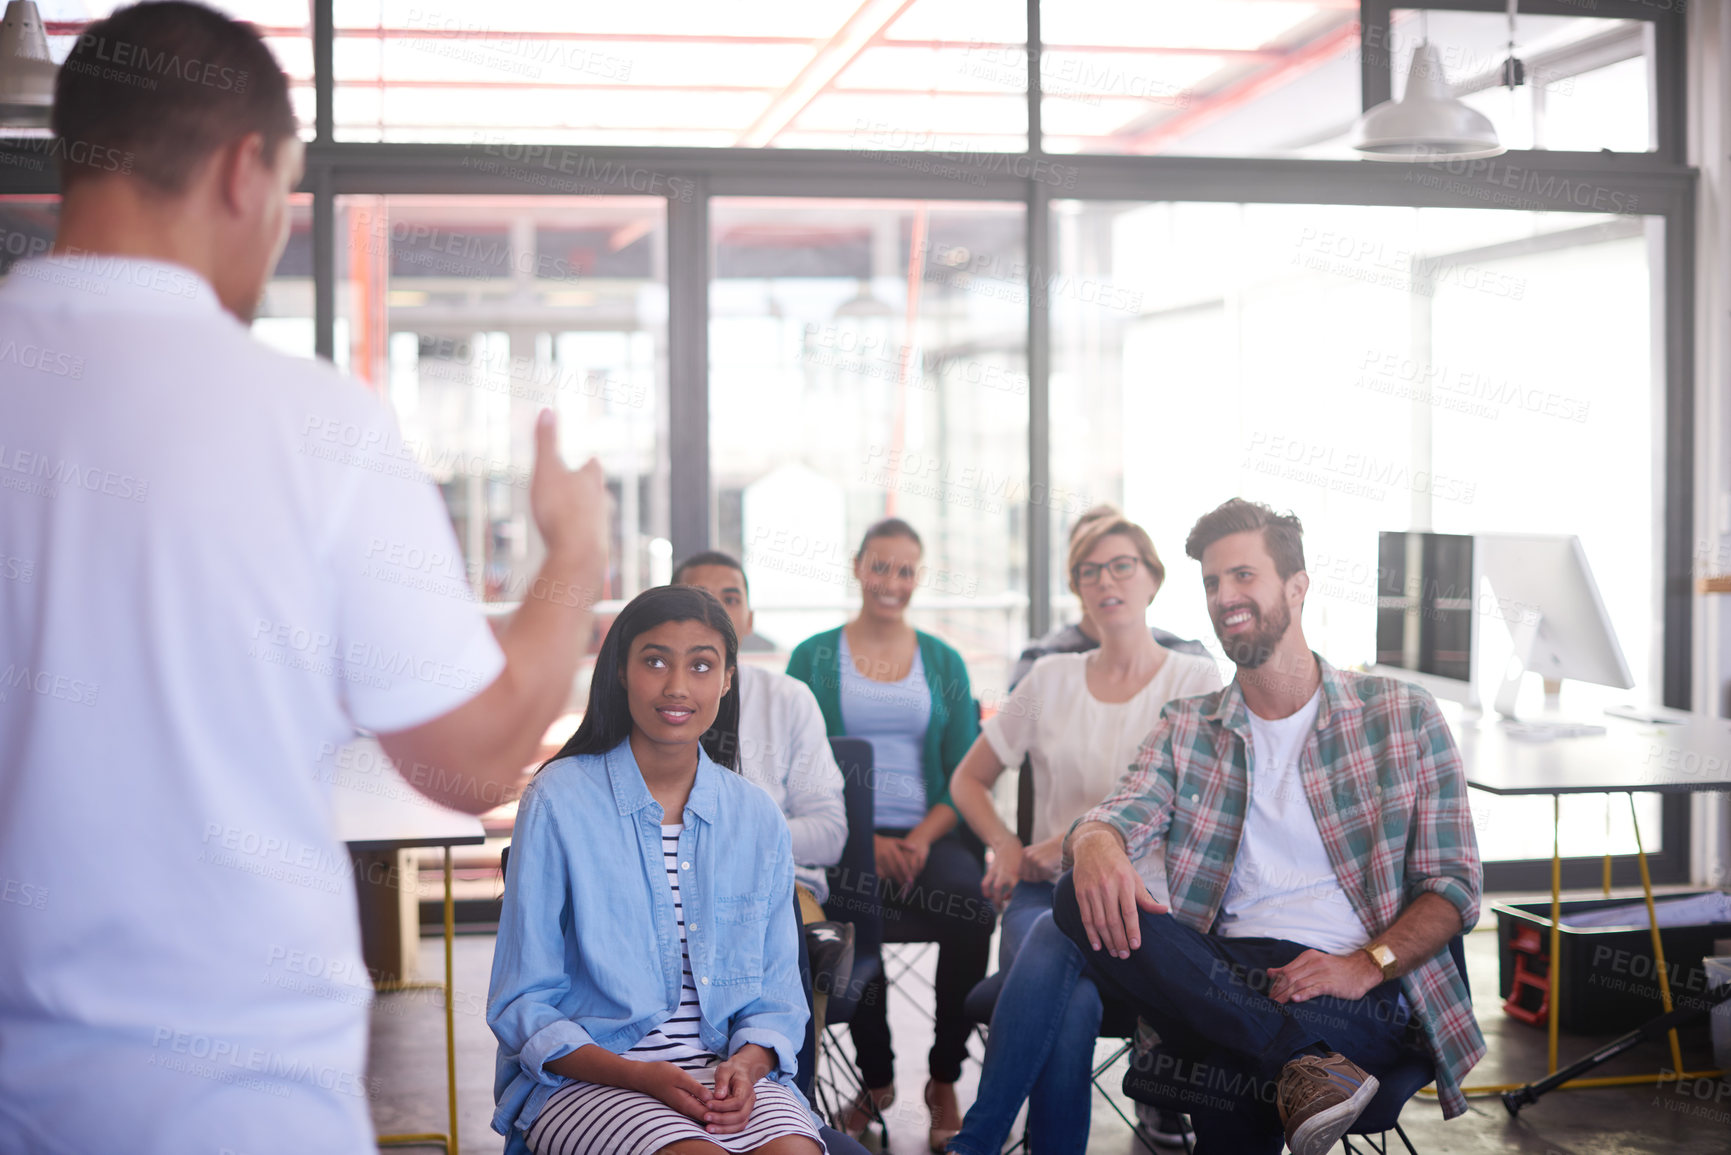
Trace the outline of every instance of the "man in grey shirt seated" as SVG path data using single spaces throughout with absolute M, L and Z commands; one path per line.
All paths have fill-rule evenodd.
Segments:
M 1022 652 L 1011 672 L 1007 690 L 1013 690 L 1039 657 L 1054 653 L 1080 653 L 1099 648 L 1100 638 L 1085 614 L 1078 623 L 1057 627 L 1030 643 Z M 1208 652 L 1201 642 L 1183 638 L 1156 627 L 1150 627 L 1150 633 L 1158 644 L 1171 650 L 1208 657 Z M 1122 512 L 1114 505 L 1101 503 L 1084 512 L 1069 533 L 1073 542 L 1078 532 L 1091 521 L 1102 517 L 1121 518 Z

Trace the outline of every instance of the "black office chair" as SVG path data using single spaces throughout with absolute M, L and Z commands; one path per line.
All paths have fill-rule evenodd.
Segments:
M 1398 1121 L 1403 1107 L 1419 1090 L 1435 1081 L 1435 1066 L 1428 1055 L 1415 1049 L 1390 1066 L 1368 1071 L 1380 1082 L 1377 1093 L 1341 1141 L 1348 1153 L 1358 1152 L 1350 1140 L 1357 1135 L 1378 1155 L 1387 1155 L 1389 1148 L 1387 1134 L 1391 1131 L 1398 1136 L 1410 1155 L 1419 1155 Z M 1155 1059 L 1164 1049 L 1157 1046 L 1128 1070 L 1123 1081 L 1123 1092 L 1132 1099 L 1169 1110 L 1182 1111 L 1187 1109 L 1183 1086 L 1162 1082 L 1150 1070 L 1165 1066 Z M 1450 940 L 1449 949 L 1464 983 L 1468 984 L 1462 934 Z M 1183 1141 L 1187 1153 L 1193 1150 L 1188 1134 Z M 1173 1055 L 1174 1060 L 1189 1057 Z
M 841 860 L 827 871 L 830 895 L 824 905 L 827 918 L 855 925 L 853 967 L 846 984 L 828 991 L 825 1032 L 817 1041 L 810 1099 L 821 1116 L 841 1125 L 847 1112 L 864 1091 L 849 1046 L 837 1028 L 850 1023 L 868 982 L 882 969 L 883 921 L 875 892 L 875 805 L 872 785 L 873 751 L 868 740 L 833 736 L 829 743 L 843 778 L 847 836 Z M 880 1113 L 872 1109 L 873 1121 L 882 1132 L 883 1148 L 888 1149 L 887 1127 Z

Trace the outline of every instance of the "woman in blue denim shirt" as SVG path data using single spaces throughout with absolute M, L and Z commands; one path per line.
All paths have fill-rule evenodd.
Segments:
M 799 979 L 790 837 L 780 810 L 764 791 L 731 772 L 737 716 L 736 639 L 726 612 L 710 593 L 693 587 L 660 587 L 638 596 L 621 612 L 600 649 L 584 721 L 569 743 L 536 776 L 519 804 L 489 994 L 487 1019 L 499 1042 L 493 1127 L 508 1138 L 507 1152 L 540 1155 L 705 1155 L 716 1152 L 815 1155 L 823 1150 L 809 1107 L 792 1083 L 808 1010 Z

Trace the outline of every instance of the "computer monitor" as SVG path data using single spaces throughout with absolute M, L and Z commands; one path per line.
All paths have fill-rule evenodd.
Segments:
M 1419 684 L 1437 697 L 1457 701 L 1476 711 L 1480 702 L 1477 666 L 1479 620 L 1473 609 L 1480 580 L 1473 536 L 1422 532 L 1384 532 L 1379 534 L 1376 630 L 1376 660 L 1371 672 Z
M 1514 652 L 1494 703 L 1498 714 L 1514 719 L 1515 702 L 1524 674 L 1531 671 L 1549 679 L 1570 679 L 1625 689 L 1635 684 L 1578 537 L 1571 535 L 1475 534 L 1477 562 L 1493 597 L 1479 600 L 1477 617 L 1481 622 L 1495 617 L 1506 625 L 1514 642 Z

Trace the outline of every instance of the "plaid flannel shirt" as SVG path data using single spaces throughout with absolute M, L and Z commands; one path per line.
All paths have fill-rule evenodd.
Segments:
M 1299 776 L 1337 879 L 1372 938 L 1382 934 L 1420 893 L 1433 892 L 1451 901 L 1468 931 L 1478 921 L 1482 872 L 1460 756 L 1446 723 L 1428 692 L 1397 680 L 1336 670 L 1318 656 L 1323 694 L 1315 726 L 1300 755 Z M 1174 918 L 1204 933 L 1215 926 L 1233 867 L 1248 803 L 1249 712 L 1236 679 L 1219 692 L 1170 701 L 1113 794 L 1075 823 L 1101 821 L 1119 830 L 1133 861 L 1163 843 Z M 1446 1118 L 1465 1112 L 1462 1079 L 1486 1051 L 1463 980 L 1449 952 L 1444 949 L 1399 980 L 1436 1063 L 1439 1100 Z

